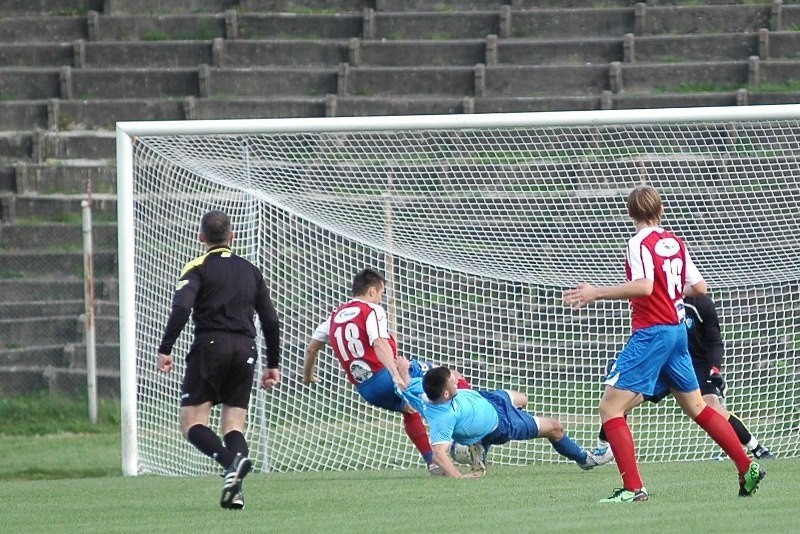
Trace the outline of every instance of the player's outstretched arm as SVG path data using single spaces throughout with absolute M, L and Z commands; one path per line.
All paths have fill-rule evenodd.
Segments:
M 402 356 L 398 356 L 395 360 L 395 363 L 399 374 L 406 388 L 407 388 L 411 380 L 410 371 L 410 361 L 406 358 Z
M 580 308 L 597 300 L 617 300 L 628 299 L 647 296 L 651 294 L 653 289 L 653 281 L 646 278 L 642 278 L 636 280 L 613 286 L 603 287 L 596 287 L 589 284 L 580 284 L 575 288 L 564 291 L 563 295 L 563 299 L 566 304 L 574 308 Z
M 395 385 L 397 385 L 401 390 L 405 389 L 406 385 L 397 369 L 394 354 L 388 341 L 383 338 L 378 338 L 373 342 L 373 347 L 378 358 L 390 374 Z
M 432 446 L 434 458 L 433 457 L 433 462 L 439 466 L 447 477 L 456 478 L 477 478 L 483 476 L 484 472 L 475 472 L 464 474 L 454 465 L 449 454 L 450 443 L 437 443 Z
M 316 383 L 320 381 L 315 373 L 318 356 L 325 343 L 315 339 L 312 339 L 309 343 L 306 349 L 305 354 L 303 378 L 303 383 L 307 384 Z

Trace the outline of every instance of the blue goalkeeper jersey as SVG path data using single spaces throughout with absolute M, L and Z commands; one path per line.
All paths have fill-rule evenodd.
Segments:
M 446 443 L 453 441 L 466 445 L 471 445 L 477 442 L 497 428 L 499 418 L 497 411 L 491 403 L 479 392 L 469 389 L 459 389 L 457 393 L 449 402 L 438 404 L 432 403 L 427 399 L 422 386 L 422 378 L 412 378 L 408 388 L 401 394 L 428 422 L 431 444 Z

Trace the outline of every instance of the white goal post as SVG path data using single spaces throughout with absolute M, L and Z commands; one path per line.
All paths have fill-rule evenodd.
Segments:
M 122 450 L 123 474 L 197 475 L 215 473 L 215 466 L 179 436 L 178 391 L 192 332 L 191 321 L 175 345 L 176 368 L 170 376 L 156 372 L 156 350 L 169 310 L 172 289 L 183 264 L 203 252 L 197 240 L 199 218 L 210 208 L 230 213 L 236 234 L 234 250 L 261 267 L 282 320 L 282 384 L 268 393 L 254 388 L 246 433 L 257 470 L 270 471 L 421 468 L 422 464 L 397 415 L 367 406 L 346 382 L 329 349 L 319 356 L 320 385 L 302 384 L 303 351 L 315 326 L 346 298 L 352 275 L 366 266 L 376 267 L 388 277 L 387 309 L 403 355 L 448 364 L 463 372 L 478 389 L 512 388 L 528 393 L 532 413 L 557 416 L 582 446 L 593 447 L 599 425 L 597 411 L 604 365 L 621 348 L 629 333 L 629 310 L 626 302 L 602 302 L 575 313 L 561 303 L 561 291 L 582 281 L 611 285 L 624 280 L 623 249 L 633 230 L 624 206 L 629 189 L 645 181 L 659 189 L 665 202 L 665 225 L 683 235 L 718 304 L 726 350 L 724 373 L 730 385 L 726 401 L 762 442 L 785 456 L 796 456 L 800 418 L 800 261 L 800 105 L 470 115 L 145 122 L 117 123 Z M 668 400 L 638 408 L 630 419 L 641 461 L 702 460 L 716 455 L 717 447 Z M 489 463 L 510 465 L 561 460 L 542 439 L 493 448 Z

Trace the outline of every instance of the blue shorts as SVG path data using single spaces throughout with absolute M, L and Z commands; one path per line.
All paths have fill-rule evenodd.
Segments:
M 493 431 L 481 439 L 483 445 L 498 445 L 513 440 L 526 440 L 536 438 L 538 434 L 538 426 L 534 417 L 524 410 L 514 406 L 508 393 L 503 390 L 481 391 L 480 394 L 489 401 L 498 413 L 498 425 Z
M 622 390 L 626 390 L 651 396 L 670 388 L 683 392 L 695 391 L 699 387 L 688 349 L 688 337 L 685 325 L 659 325 L 634 331 L 609 372 L 604 383 Z
M 694 372 L 698 381 L 700 392 L 702 396 L 709 395 L 719 395 L 718 389 L 708 379 L 711 368 L 711 364 L 699 364 L 693 360 Z M 670 388 L 665 379 L 660 379 L 656 385 L 654 396 L 645 396 L 645 400 L 649 401 L 656 404 L 671 394 Z
M 390 373 L 386 369 L 382 369 L 367 380 L 355 387 L 358 393 L 371 405 L 393 411 L 401 411 L 406 406 L 407 402 L 395 393 L 394 386 Z M 409 371 L 411 378 L 420 377 L 428 370 L 434 366 L 428 362 L 414 359 L 411 363 Z

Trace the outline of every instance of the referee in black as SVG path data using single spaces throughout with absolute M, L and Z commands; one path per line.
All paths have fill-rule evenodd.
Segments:
M 225 470 L 220 505 L 224 508 L 241 510 L 244 506 L 242 480 L 252 468 L 252 462 L 248 457 L 248 446 L 243 432 L 258 354 L 254 313 L 258 315 L 266 347 L 267 366 L 260 380 L 260 387 L 267 389 L 279 383 L 280 335 L 280 322 L 263 277 L 258 268 L 230 250 L 234 235 L 229 217 L 221 211 L 210 211 L 202 217 L 199 238 L 205 249 L 205 254 L 187 263 L 182 270 L 172 301 L 172 307 L 158 351 L 158 370 L 167 373 L 173 369 L 172 347 L 192 314 L 195 327 L 194 340 L 186 359 L 186 366 L 180 394 L 180 425 L 183 436 L 203 453 L 217 461 Z M 222 403 L 220 424 L 223 440 L 208 426 L 211 407 Z

